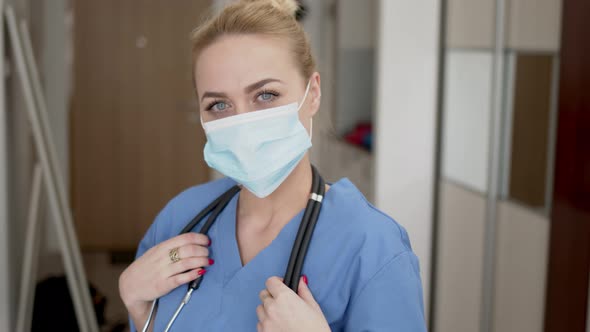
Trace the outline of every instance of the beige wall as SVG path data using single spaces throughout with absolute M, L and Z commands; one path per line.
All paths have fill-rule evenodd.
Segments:
M 442 181 L 440 195 L 439 245 L 437 252 L 438 264 L 436 298 L 436 317 L 435 326 L 437 332 L 470 332 L 479 331 L 482 288 L 483 255 L 485 216 L 485 196 L 448 181 Z M 546 217 L 510 202 L 500 202 L 498 206 L 497 235 L 495 256 L 496 262 L 494 294 L 494 304 L 493 331 L 502 332 L 513 332 L 542 331 L 545 287 L 548 260 L 547 255 L 549 239 L 549 222 Z
M 548 260 L 548 252 L 550 223 L 547 217 L 531 210 L 510 202 L 501 202 L 498 207 L 498 218 L 496 260 L 496 278 L 495 282 L 493 331 L 500 332 L 537 332 L 543 330 L 545 291 Z
M 442 181 L 440 188 L 440 201 L 439 226 L 437 256 L 437 269 L 435 314 L 436 320 L 434 324 L 436 332 L 471 332 L 479 330 L 479 319 L 482 290 L 483 253 L 485 212 L 485 200 L 482 195 L 465 189 L 448 181 Z
M 539 50 L 550 51 L 559 49 L 561 14 L 561 6 L 562 0 L 506 0 L 505 15 L 506 44 L 508 48 L 524 50 Z M 496 0 L 448 0 L 447 32 L 446 41 L 448 47 L 456 48 L 489 49 L 493 48 L 495 24 L 495 8 Z
M 447 0 L 447 28 L 446 43 L 448 47 L 457 48 L 491 48 L 494 41 L 494 33 L 495 25 L 494 20 L 495 0 Z
M 561 16 L 562 0 L 508 0 L 507 5 L 507 47 L 522 50 L 535 50 L 554 51 L 559 50 L 560 45 L 561 25 Z

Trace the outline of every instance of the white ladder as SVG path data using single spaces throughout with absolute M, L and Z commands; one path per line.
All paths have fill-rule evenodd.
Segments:
M 38 257 L 39 232 L 38 211 L 42 185 L 44 187 L 56 232 L 58 236 L 61 254 L 63 258 L 68 284 L 76 315 L 80 332 L 99 332 L 98 326 L 82 261 L 78 240 L 75 233 L 72 214 L 67 199 L 63 177 L 59 167 L 53 136 L 49 126 L 46 104 L 32 50 L 30 35 L 24 19 L 18 25 L 14 10 L 9 6 L 3 9 L 10 44 L 19 79 L 23 90 L 28 118 L 31 126 L 35 148 L 39 161 L 34 170 L 31 199 L 29 205 L 25 245 L 17 319 L 17 332 L 30 331 Z M 47 327 L 51 329 L 60 327 Z

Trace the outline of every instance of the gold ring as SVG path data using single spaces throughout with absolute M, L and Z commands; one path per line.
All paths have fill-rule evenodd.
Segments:
M 179 248 L 178 247 L 171 249 L 169 252 L 169 257 L 172 263 L 175 263 L 181 260 L 179 253 Z

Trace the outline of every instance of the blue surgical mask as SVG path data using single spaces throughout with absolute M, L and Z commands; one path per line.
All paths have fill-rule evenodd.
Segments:
M 310 136 L 300 121 L 298 113 L 309 91 L 310 83 L 309 81 L 300 105 L 296 102 L 283 106 L 240 114 L 202 124 L 207 137 L 207 142 L 204 148 L 204 158 L 208 165 L 241 184 L 255 195 L 261 198 L 268 196 L 280 186 L 301 160 L 312 144 Z

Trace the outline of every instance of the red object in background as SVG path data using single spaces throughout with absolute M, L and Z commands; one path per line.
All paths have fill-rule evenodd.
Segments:
M 361 123 L 356 126 L 355 129 L 344 137 L 346 141 L 352 144 L 360 146 L 363 146 L 363 139 L 372 132 L 372 124 L 368 123 Z

